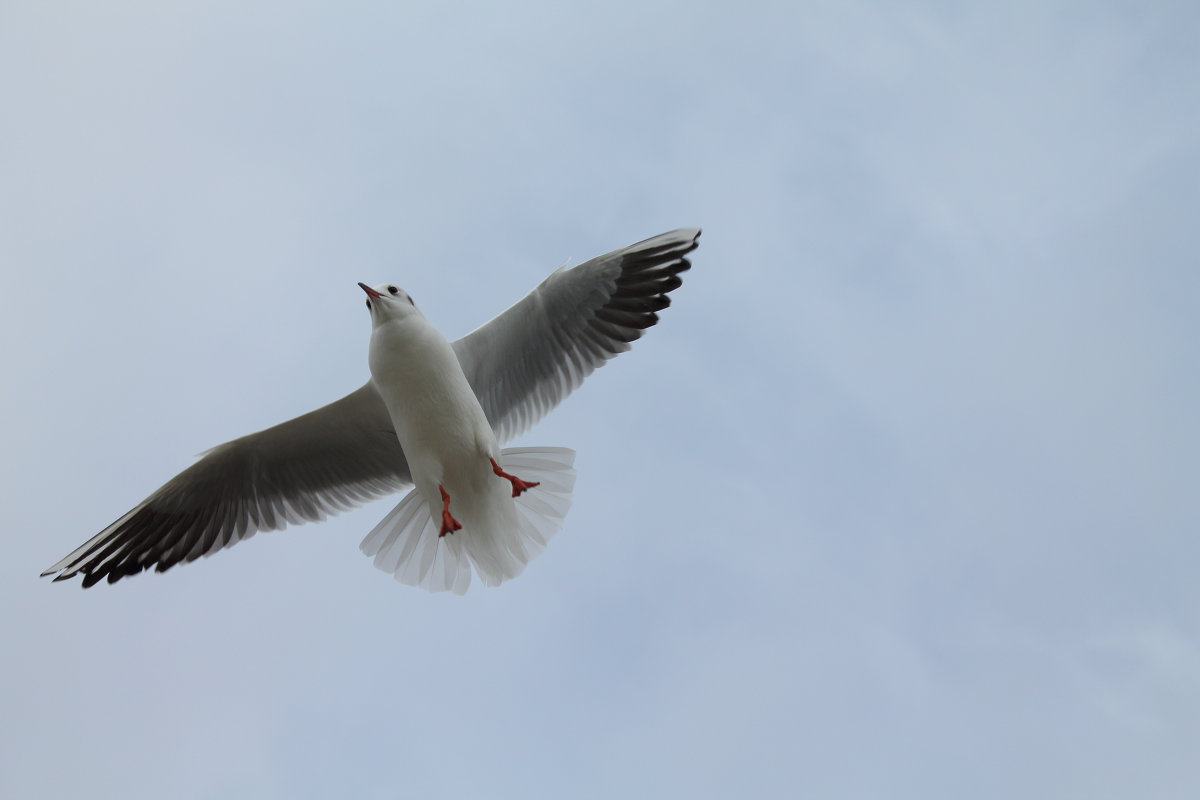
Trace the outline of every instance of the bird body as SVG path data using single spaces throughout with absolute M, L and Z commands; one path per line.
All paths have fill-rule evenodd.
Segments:
M 499 446 L 486 416 L 468 382 L 448 340 L 412 305 L 401 311 L 403 316 L 388 316 L 387 297 L 374 298 L 373 319 L 384 317 L 374 323 L 370 341 L 369 364 L 373 383 L 385 403 L 399 442 L 405 454 L 413 481 L 432 506 L 441 502 L 436 487 L 438 483 L 467 481 L 473 472 L 492 474 L 487 459 L 499 457 Z
M 427 588 L 452 588 L 468 576 L 470 563 L 486 584 L 493 585 L 516 576 L 560 526 L 566 505 L 540 531 L 519 514 L 514 493 L 496 465 L 503 457 L 497 439 L 449 341 L 423 315 L 404 291 L 389 284 L 370 289 L 364 285 L 373 322 L 368 361 L 373 383 L 386 406 L 399 443 L 405 454 L 414 487 L 411 503 L 416 507 L 418 497 L 424 501 L 428 513 L 417 511 L 401 525 L 382 532 L 373 554 L 386 563 L 387 552 L 411 546 L 411 554 L 397 561 L 420 560 L 419 552 L 433 560 L 444 549 L 439 567 L 430 571 L 437 585 L 420 580 L 414 582 Z M 573 451 L 558 449 L 561 455 L 570 454 L 563 467 L 567 500 L 573 480 Z M 451 535 L 450 541 L 433 541 L 435 527 L 438 540 Z
M 81 576 L 85 588 L 105 579 L 111 583 L 150 568 L 160 571 L 212 554 L 262 531 L 320 519 L 364 502 L 413 487 L 364 539 L 360 549 L 401 582 L 436 591 L 465 592 L 474 571 L 486 586 L 514 578 L 562 526 L 574 485 L 574 451 L 558 447 L 499 447 L 557 405 L 595 369 L 625 349 L 655 323 L 690 264 L 685 255 L 697 247 L 699 229 L 678 229 L 553 273 L 517 304 L 466 336 L 451 342 L 426 320 L 408 294 L 389 283 L 374 289 L 363 284 L 372 321 L 368 383 L 333 403 L 267 429 L 219 445 L 43 573 L 59 581 Z

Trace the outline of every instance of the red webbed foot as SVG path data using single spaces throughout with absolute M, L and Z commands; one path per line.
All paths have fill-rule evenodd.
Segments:
M 442 499 L 443 505 L 441 524 L 439 532 L 439 538 L 443 537 L 448 534 L 461 529 L 462 525 L 452 516 L 449 510 L 449 505 L 450 497 L 444 487 L 439 484 L 438 488 Z
M 539 482 L 528 482 L 503 471 L 495 460 L 490 458 L 493 471 L 496 475 L 510 481 L 512 485 L 512 497 L 516 498 L 529 489 L 540 485 Z

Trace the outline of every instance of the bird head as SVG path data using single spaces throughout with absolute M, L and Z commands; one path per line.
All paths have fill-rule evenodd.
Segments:
M 414 302 L 408 293 L 392 284 L 382 284 L 373 288 L 359 281 L 358 285 L 367 293 L 366 305 L 375 324 L 394 319 L 401 319 L 414 313 L 419 314 Z

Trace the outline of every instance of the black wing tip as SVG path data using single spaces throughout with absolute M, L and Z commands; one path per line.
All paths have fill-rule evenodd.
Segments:
M 692 227 L 690 228 L 681 228 L 663 235 L 676 237 L 683 244 L 687 245 L 686 249 L 679 254 L 682 255 L 697 249 L 699 245 L 698 240 L 702 233 L 702 229 L 698 227 Z
M 52 567 L 40 573 L 39 577 L 51 577 L 51 582 L 57 583 L 80 578 L 80 586 L 85 590 L 104 580 L 111 584 L 125 577 L 139 573 L 151 566 L 137 563 L 127 564 L 121 564 L 117 562 L 108 562 L 99 564 L 71 565 L 64 567 Z
M 92 571 L 87 567 L 75 570 L 63 569 L 56 570 L 51 569 L 41 573 L 38 577 L 47 577 L 54 575 L 51 582 L 61 582 L 71 580 L 77 577 L 81 578 L 80 588 L 87 589 L 103 581 L 113 584 L 124 578 L 138 574 L 152 568 L 158 572 L 164 572 L 176 565 L 177 561 L 152 564 L 133 563 L 122 565 L 107 563 Z
M 670 236 L 682 239 L 687 239 L 694 243 L 699 238 L 703 230 L 699 227 L 682 227 L 660 235 L 663 236 Z
M 648 238 L 629 246 L 625 249 L 636 251 L 652 251 L 657 250 L 661 254 L 673 253 L 678 256 L 690 252 L 699 246 L 698 240 L 702 233 L 701 229 L 697 227 L 689 227 L 668 231 Z
M 89 576 L 80 570 L 60 569 L 58 570 L 48 570 L 40 574 L 39 577 L 51 577 L 51 582 L 56 583 L 68 581 L 72 580 L 82 575 L 81 588 L 86 589 L 95 582 L 89 582 Z
M 80 569 L 71 569 L 72 565 L 62 566 L 57 565 L 40 572 L 38 578 L 50 578 L 52 583 L 67 581 L 77 577 L 80 573 Z

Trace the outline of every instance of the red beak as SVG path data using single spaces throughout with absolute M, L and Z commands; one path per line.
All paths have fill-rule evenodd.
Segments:
M 359 282 L 358 284 L 366 293 L 370 297 L 375 298 L 379 298 L 384 296 L 382 293 L 378 292 L 365 284 L 366 283 Z

